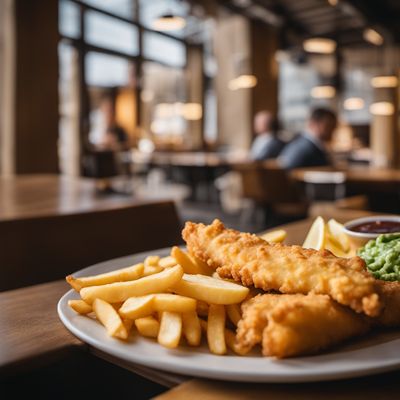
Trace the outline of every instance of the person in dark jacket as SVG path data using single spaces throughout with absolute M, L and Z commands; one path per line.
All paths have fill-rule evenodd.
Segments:
M 277 137 L 278 129 L 278 125 L 276 120 L 270 112 L 266 111 L 260 111 L 255 115 L 254 122 L 254 130 L 256 137 L 252 145 L 250 152 L 250 158 L 255 161 L 259 161 L 276 158 L 284 147 L 284 142 Z
M 299 135 L 292 141 L 288 143 L 281 153 L 278 159 L 279 164 L 287 169 L 291 169 L 303 167 L 324 166 L 332 164 L 327 150 L 326 145 L 331 139 L 337 124 L 337 118 L 334 112 L 325 108 L 317 108 L 312 111 L 309 120 L 307 130 Z

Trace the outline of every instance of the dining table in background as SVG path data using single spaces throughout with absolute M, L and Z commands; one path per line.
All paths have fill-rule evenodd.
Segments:
M 345 182 L 352 190 L 365 191 L 374 191 L 391 192 L 400 189 L 400 169 L 392 168 L 380 168 L 372 166 L 362 165 L 348 165 L 350 166 L 340 168 L 328 167 L 317 167 L 299 168 L 293 169 L 290 173 L 291 178 L 299 182 L 305 182 L 307 174 L 311 172 L 339 172 L 344 174 Z
M 105 195 L 97 193 L 95 179 L 69 177 L 57 175 L 23 175 L 14 177 L 0 179 L 0 264 L 1 268 L 0 291 L 7 290 L 52 280 L 63 277 L 71 268 L 78 269 L 97 262 L 129 254 L 136 251 L 150 250 L 154 245 L 161 247 L 177 243 L 180 239 L 180 220 L 172 194 L 165 193 L 158 196 L 144 194 L 120 195 Z
M 375 400 L 381 398 L 397 398 L 400 391 L 400 370 L 373 376 L 336 381 L 289 384 L 260 384 L 217 381 L 184 376 L 124 362 L 119 359 L 103 353 L 80 341 L 67 331 L 59 319 L 57 313 L 57 304 L 60 298 L 69 288 L 63 279 L 43 284 L 0 293 L 0 332 L 2 339 L 0 343 L 0 373 L 15 374 L 22 368 L 35 368 L 61 355 L 77 349 L 105 359 L 109 362 L 129 370 L 165 387 L 166 391 L 157 397 L 158 400 L 179 399 L 248 399 L 261 398 L 271 400 L 285 399 L 298 400 L 341 400 L 345 399 L 360 400 Z M 286 243 L 291 244 L 301 243 L 312 222 L 311 218 L 282 226 L 287 232 Z M 351 219 L 358 215 L 352 216 L 350 211 L 345 217 Z M 25 304 L 31 305 L 28 309 Z

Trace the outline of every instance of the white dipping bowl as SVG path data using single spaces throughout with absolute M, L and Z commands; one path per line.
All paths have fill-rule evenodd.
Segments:
M 360 224 L 369 222 L 380 221 L 391 221 L 400 222 L 400 216 L 392 215 L 374 215 L 376 216 L 365 217 L 356 219 L 349 221 L 344 224 L 344 232 L 346 233 L 354 247 L 358 248 L 363 246 L 370 240 L 376 239 L 380 235 L 385 233 L 371 233 L 357 232 L 350 230 L 354 227 Z

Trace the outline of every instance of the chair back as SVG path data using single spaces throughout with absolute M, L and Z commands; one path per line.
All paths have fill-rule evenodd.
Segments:
M 276 203 L 287 203 L 299 201 L 299 197 L 295 187 L 286 170 L 274 163 L 261 163 L 255 162 L 253 163 L 241 164 L 236 166 L 236 170 L 241 174 L 242 180 L 243 196 L 252 200 L 259 204 L 266 205 L 272 205 Z

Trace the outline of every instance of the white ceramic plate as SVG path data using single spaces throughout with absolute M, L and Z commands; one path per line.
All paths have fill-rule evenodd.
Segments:
M 158 345 L 156 341 L 132 334 L 128 342 L 111 338 L 97 321 L 77 314 L 67 306 L 68 300 L 78 298 L 78 294 L 71 290 L 62 297 L 58 304 L 58 313 L 62 322 L 75 336 L 92 346 L 110 355 L 132 363 L 180 374 L 222 380 L 257 382 L 304 382 L 339 379 L 373 374 L 400 368 L 400 331 L 393 331 L 370 335 L 356 340 L 319 355 L 281 360 L 261 356 L 255 352 L 246 358 L 233 355 L 215 356 L 209 352 L 205 343 L 199 348 L 180 347 L 171 351 Z M 162 249 L 100 263 L 77 272 L 73 275 L 80 276 L 102 273 L 143 261 L 146 256 L 152 254 L 167 255 L 171 249 Z

